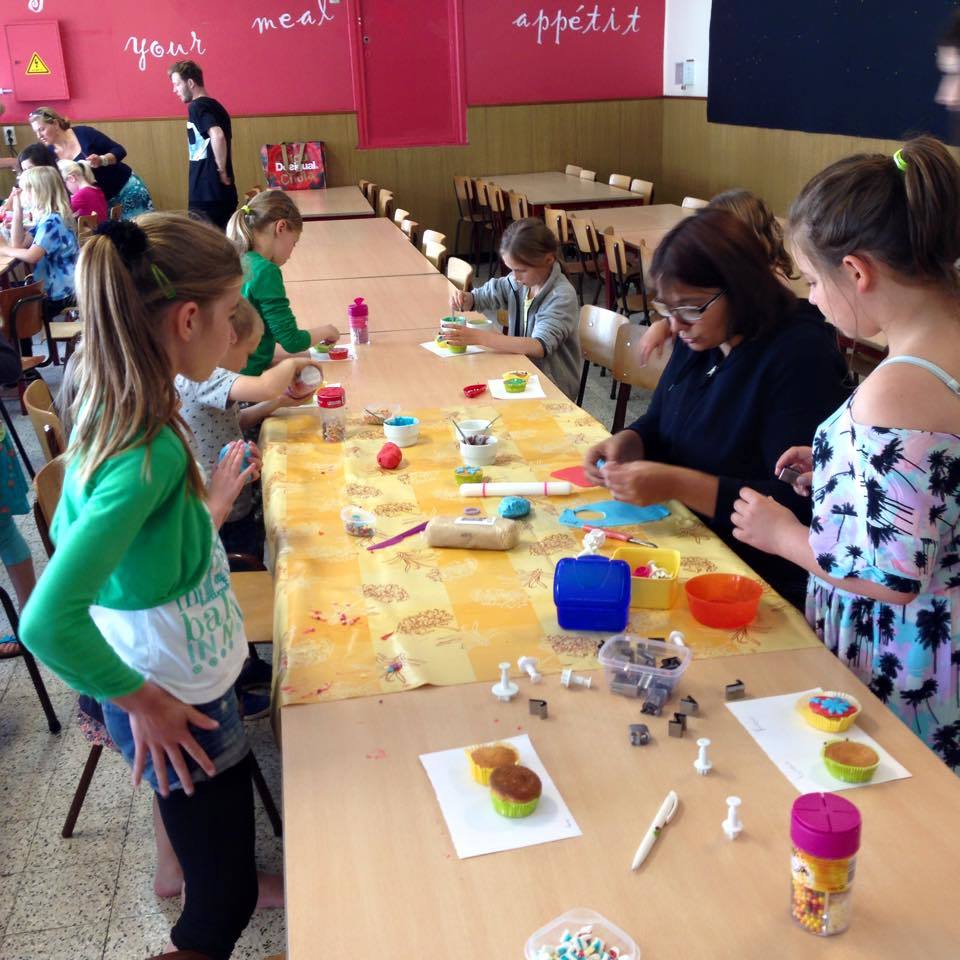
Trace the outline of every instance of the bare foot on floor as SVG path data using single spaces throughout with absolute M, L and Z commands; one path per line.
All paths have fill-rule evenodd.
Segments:
M 163 870 L 158 868 L 155 873 L 153 888 L 156 895 L 163 898 L 170 898 L 181 895 L 183 891 L 183 876 L 179 869 L 172 871 Z
M 271 874 L 258 871 L 258 878 L 259 894 L 256 909 L 284 908 L 284 887 L 282 874 Z

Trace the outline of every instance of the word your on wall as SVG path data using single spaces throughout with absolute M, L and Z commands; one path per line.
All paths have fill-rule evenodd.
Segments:
M 129 37 L 124 46 L 124 52 L 130 51 L 138 57 L 138 67 L 141 72 L 146 70 L 148 55 L 158 59 L 172 58 L 177 59 L 186 57 L 189 53 L 194 52 L 202 56 L 206 51 L 201 40 L 195 31 L 190 30 L 191 38 L 186 46 L 181 42 L 171 41 L 165 44 L 158 40 L 150 40 L 133 36 Z
M 615 5 L 601 10 L 600 3 L 595 3 L 589 11 L 585 4 L 579 4 L 572 13 L 565 13 L 560 7 L 551 13 L 542 8 L 535 14 L 521 13 L 511 23 L 518 29 L 536 30 L 537 45 L 543 45 L 545 37 L 560 46 L 562 36 L 567 33 L 584 36 L 594 33 L 627 35 L 640 32 L 637 22 L 641 17 L 639 5 L 635 5 L 628 13 L 618 16 Z

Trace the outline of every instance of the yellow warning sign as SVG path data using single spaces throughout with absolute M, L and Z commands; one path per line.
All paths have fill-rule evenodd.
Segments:
M 50 75 L 51 71 L 37 52 L 34 52 L 25 71 L 27 76 L 43 75 Z

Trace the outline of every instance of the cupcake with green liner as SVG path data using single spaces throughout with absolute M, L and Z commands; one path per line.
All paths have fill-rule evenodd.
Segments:
M 528 768 L 518 765 L 509 765 L 495 768 L 490 776 L 489 782 L 493 807 L 499 815 L 510 818 L 523 818 L 531 815 L 537 808 L 542 790 L 542 786 L 539 776 Z
M 513 377 L 503 381 L 506 392 L 511 393 L 521 393 L 525 392 L 527 385 L 527 381 L 521 378 Z
M 850 783 L 865 783 L 872 779 L 879 765 L 879 755 L 875 750 L 866 744 L 846 739 L 842 740 L 827 741 L 822 750 L 822 758 L 829 773 L 837 779 Z

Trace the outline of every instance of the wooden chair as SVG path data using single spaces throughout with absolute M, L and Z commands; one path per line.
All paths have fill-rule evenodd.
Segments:
M 377 202 L 377 216 L 392 219 L 394 207 L 394 195 L 392 191 L 382 188 L 379 192 Z
M 458 219 L 455 233 L 454 254 L 459 256 L 461 252 L 460 243 L 460 232 L 463 227 L 467 227 L 469 249 L 471 256 L 475 250 L 475 239 L 476 227 L 483 220 L 476 208 L 476 183 L 472 178 L 465 176 L 458 176 L 453 177 L 458 210 Z
M 653 182 L 640 179 L 633 179 L 630 184 L 630 191 L 639 195 L 643 198 L 644 205 L 648 205 L 652 203 L 653 192 L 654 186 Z
M 371 181 L 366 181 L 366 185 L 365 194 L 366 198 L 375 211 L 377 209 L 378 201 L 379 185 Z
M 592 305 L 583 305 L 580 311 L 579 337 L 582 356 L 584 361 L 576 404 L 582 406 L 590 365 L 595 362 L 602 368 L 613 369 L 617 334 L 620 328 L 629 323 L 627 318 L 616 312 Z
M 511 219 L 515 221 L 521 219 L 525 219 L 531 216 L 529 203 L 526 195 L 509 190 L 508 197 Z
M 244 194 L 245 199 L 248 200 L 252 199 L 265 189 L 265 187 L 259 185 L 255 185 L 247 190 Z
M 368 180 L 361 177 L 358 181 L 358 187 L 366 198 L 368 192 L 368 188 L 371 183 L 372 182 Z
M 681 205 L 683 208 L 694 209 L 699 209 L 708 206 L 709 201 L 690 196 L 687 196 L 683 198 Z
M 78 242 L 81 247 L 91 238 L 99 223 L 99 218 L 97 213 L 86 215 L 81 215 L 76 218 L 76 227 Z
M 565 170 L 565 174 L 570 176 L 579 177 L 582 169 L 580 166 L 573 164 L 567 164 Z
M 672 344 L 664 344 L 663 356 L 657 357 L 655 353 L 647 363 L 643 364 L 640 358 L 640 342 L 649 327 L 631 324 L 626 324 L 617 330 L 612 370 L 614 379 L 619 385 L 613 422 L 611 432 L 616 432 L 622 429 L 624 425 L 626 410 L 632 387 L 654 390 L 672 353 Z
M 596 181 L 596 171 L 582 169 L 579 174 L 579 179 L 586 181 Z
M 79 311 L 75 308 L 71 308 L 58 315 L 66 319 L 47 319 L 44 314 L 44 321 L 49 357 L 55 366 L 59 366 L 61 361 L 58 344 L 65 344 L 64 363 L 70 358 L 82 333 L 82 322 L 78 319 L 69 319 L 73 317 L 79 317 Z
M 410 218 L 410 212 L 401 208 L 395 208 L 392 218 L 394 223 L 399 227 L 405 219 Z
M 578 278 L 578 295 L 582 305 L 584 301 L 583 285 L 585 276 L 591 276 L 596 282 L 597 286 L 592 303 L 596 305 L 603 283 L 603 277 L 600 266 L 600 248 L 596 231 L 591 222 L 573 215 L 569 219 L 569 224 L 573 231 L 580 267 Z
M 603 233 L 606 268 L 610 273 L 613 290 L 613 298 L 618 310 L 628 316 L 633 313 L 642 312 L 645 319 L 649 314 L 646 286 L 644 277 L 642 255 L 638 264 L 639 272 L 631 272 L 632 265 L 628 259 L 626 245 L 622 238 L 614 233 Z M 640 293 L 636 294 L 629 294 L 630 285 L 638 285 Z
M 436 243 L 445 244 L 446 240 L 445 234 L 439 232 L 431 229 L 425 229 L 422 233 L 420 239 L 420 244 L 421 252 L 426 252 L 425 247 L 427 243 Z
M 59 456 L 66 448 L 66 441 L 62 423 L 56 412 L 52 396 L 46 382 L 38 378 L 30 384 L 25 391 L 23 399 L 42 451 L 48 462 Z
M 112 220 L 121 220 L 122 218 L 123 209 L 122 204 L 115 204 L 109 208 L 109 218 Z
M 626 190 L 630 187 L 631 178 L 627 175 L 611 174 L 608 179 L 608 185 Z
M 489 276 L 499 275 L 501 264 L 499 252 L 499 244 L 506 226 L 506 204 L 502 189 L 494 184 L 486 184 L 486 192 L 489 208 L 490 222 L 489 226 L 490 238 L 489 258 L 490 268 Z
M 417 246 L 419 233 L 419 223 L 410 219 L 404 219 L 400 225 L 400 229 L 414 246 Z
M 472 290 L 474 277 L 474 269 L 472 265 L 465 261 L 455 256 L 448 257 L 446 265 L 446 273 L 447 279 L 462 292 L 468 292 Z
M 544 220 L 546 225 L 554 235 L 561 247 L 570 243 L 569 228 L 569 223 L 567 211 L 559 208 L 544 206 Z
M 441 273 L 443 272 L 447 256 L 447 247 L 442 243 L 434 241 L 425 241 L 422 245 L 422 251 L 424 255 Z

